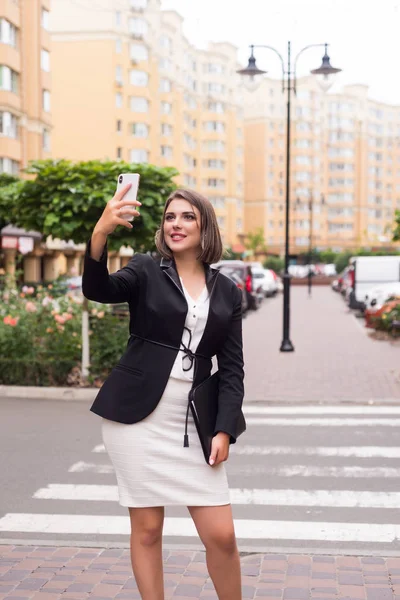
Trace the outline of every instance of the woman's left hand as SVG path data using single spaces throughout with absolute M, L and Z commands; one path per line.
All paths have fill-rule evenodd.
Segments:
M 209 463 L 211 466 L 215 466 L 227 460 L 229 456 L 230 437 L 228 433 L 220 432 L 213 436 L 211 453 Z

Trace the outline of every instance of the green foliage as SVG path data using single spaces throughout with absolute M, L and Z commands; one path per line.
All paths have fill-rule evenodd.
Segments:
M 226 260 L 242 260 L 243 256 L 244 255 L 240 252 L 236 252 L 230 247 L 226 247 L 228 248 L 225 248 L 223 259 Z
M 47 286 L 23 286 L 22 290 L 12 289 L 4 289 L 0 294 L 0 385 L 69 385 L 82 382 L 80 377 L 74 378 L 74 371 L 80 373 L 81 347 L 81 317 L 83 297 L 65 292 L 54 283 Z M 91 359 L 89 383 L 98 380 L 104 380 L 122 355 L 127 343 L 129 328 L 129 318 L 112 315 L 112 306 L 89 302 Z
M 154 249 L 154 235 L 161 222 L 162 214 L 166 198 L 176 187 L 172 179 L 178 172 L 172 168 L 160 168 L 152 165 L 107 161 L 91 161 L 74 163 L 66 160 L 42 160 L 31 162 L 25 172 L 33 178 L 13 183 L 0 190 L 0 205 L 8 211 L 13 224 L 28 230 L 35 230 L 47 236 L 77 243 L 83 243 L 87 241 L 106 204 L 115 193 L 118 174 L 122 172 L 135 172 L 140 174 L 140 188 L 138 198 L 142 204 L 140 217 L 135 222 L 133 231 L 119 226 L 109 239 L 109 250 L 119 250 L 122 245 L 134 246 L 136 252 Z
M 349 260 L 353 254 L 352 252 L 348 251 L 337 254 L 336 258 L 334 261 L 334 263 L 336 267 L 336 271 L 338 274 L 342 272 L 348 265 L 349 264 Z
M 399 326 L 400 320 L 400 298 L 393 298 L 388 301 L 386 308 L 382 314 L 371 319 L 371 323 L 374 329 L 387 332 L 394 337 L 400 337 L 400 330 Z
M 397 210 L 395 214 L 395 227 L 393 233 L 393 241 L 400 241 L 400 210 Z
M 0 229 L 11 223 L 10 222 L 10 214 L 12 213 L 13 203 L 13 199 L 15 196 L 15 192 L 18 188 L 19 184 L 19 179 L 15 176 L 4 173 L 0 173 Z
M 278 274 L 284 270 L 284 259 L 279 257 L 271 256 L 269 256 L 264 262 L 263 264 L 264 268 L 273 270 Z
M 248 233 L 245 242 L 245 246 L 247 249 L 252 251 L 253 255 L 260 253 L 267 253 L 267 248 L 265 242 L 264 232 L 263 228 L 259 228 L 253 232 Z

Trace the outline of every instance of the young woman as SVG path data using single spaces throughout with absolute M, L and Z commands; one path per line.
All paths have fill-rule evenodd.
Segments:
M 207 566 L 220 600 L 241 600 L 240 567 L 224 463 L 228 459 L 230 443 L 236 442 L 236 427 L 243 399 L 243 376 L 241 293 L 234 283 L 209 265 L 222 259 L 222 244 L 214 209 L 208 200 L 196 192 L 182 189 L 176 190 L 167 200 L 160 230 L 156 233 L 156 245 L 162 259 L 160 264 L 146 254 L 136 254 L 124 268 L 110 275 L 107 269 L 107 238 L 119 224 L 132 229 L 132 224 L 120 217 L 129 214 L 139 217 L 139 202 L 124 200 L 128 185 L 109 201 L 94 230 L 86 250 L 83 280 L 83 293 L 89 299 L 104 303 L 128 302 L 130 311 L 130 337 L 126 350 L 98 393 L 91 410 L 102 417 L 103 440 L 117 476 L 120 504 L 129 508 L 131 527 L 131 554 L 133 571 L 143 600 L 163 600 L 162 534 L 165 506 L 187 506 L 206 551 Z M 214 355 L 217 359 L 220 378 L 217 421 L 208 465 L 205 460 L 191 415 L 187 418 L 188 395 L 190 390 L 210 375 Z M 187 430 L 190 445 L 184 444 L 184 435 Z

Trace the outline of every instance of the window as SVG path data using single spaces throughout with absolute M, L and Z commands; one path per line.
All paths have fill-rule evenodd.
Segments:
M 44 29 L 48 31 L 49 29 L 49 21 L 50 13 L 47 9 L 43 8 L 42 7 L 41 16 L 41 24 L 43 28 Z
M 223 114 L 225 111 L 225 104 L 221 102 L 208 101 L 207 108 L 210 112 L 217 112 L 215 113 Z
M 243 230 L 243 220 L 239 218 L 239 219 L 236 220 L 236 227 L 239 232 Z
M 116 130 L 117 132 L 121 132 L 122 130 L 122 120 L 120 119 L 118 119 L 116 123 Z
M 171 90 L 171 84 L 170 80 L 163 78 L 160 81 L 160 91 L 163 92 L 170 92 Z
M 117 149 L 117 159 L 121 159 L 122 157 L 122 149 L 123 148 L 119 147 Z
M 206 131 L 215 131 L 220 133 L 224 133 L 225 131 L 225 125 L 223 122 L 217 121 L 207 121 L 204 123 L 204 127 Z
M 145 113 L 149 112 L 149 102 L 147 98 L 143 97 L 130 97 L 130 110 L 134 112 Z
M 169 71 L 172 69 L 172 63 L 169 58 L 161 57 L 159 60 L 159 66 L 160 70 L 164 70 Z
M 220 159 L 211 159 L 207 160 L 204 160 L 202 165 L 208 168 L 220 169 L 224 169 L 225 167 L 225 161 L 224 161 Z
M 160 37 L 159 42 L 160 47 L 162 48 L 170 51 L 172 47 L 172 43 L 170 38 L 168 36 L 164 35 Z
M 6 137 L 16 139 L 18 136 L 18 121 L 17 117 L 10 113 L 11 112 L 0 112 L 0 134 Z
M 161 112 L 164 114 L 171 114 L 172 110 L 172 104 L 168 102 L 161 102 Z
M 130 161 L 134 163 L 144 163 L 148 162 L 148 151 L 147 151 L 143 149 L 132 149 L 130 152 Z
M 131 127 L 131 132 L 134 137 L 141 138 L 147 138 L 149 134 L 149 128 L 147 124 L 143 123 L 133 123 Z
M 43 129 L 42 138 L 42 147 L 44 151 L 49 152 L 50 152 L 51 149 L 50 144 L 50 134 L 49 130 L 45 129 Z
M 130 59 L 138 62 L 143 61 L 147 61 L 149 57 L 149 55 L 148 48 L 143 44 L 136 43 L 132 43 L 130 46 Z
M 51 99 L 50 92 L 47 90 L 43 90 L 42 95 L 42 106 L 44 111 L 46 112 L 50 112 L 51 108 L 50 109 L 51 103 Z
M 17 45 L 17 28 L 11 23 L 3 17 L 0 21 L 0 42 L 11 46 L 16 47 Z
M 44 71 L 49 72 L 50 70 L 50 54 L 47 50 L 43 49 L 41 51 L 41 69 Z
M 204 66 L 204 72 L 208 73 L 223 74 L 227 71 L 226 70 L 224 66 L 218 63 L 209 63 L 205 65 Z
M 16 175 L 18 175 L 19 171 L 19 163 L 16 161 L 7 157 L 0 157 L 0 173 L 6 173 Z
M 172 147 L 170 146 L 161 145 L 161 155 L 164 157 L 169 159 L 172 158 L 173 152 Z
M 138 10 L 142 10 L 146 8 L 147 6 L 147 0 L 130 0 L 130 5 L 132 9 Z
M 217 82 L 209 82 L 207 88 L 206 88 L 208 92 L 221 93 L 221 94 L 225 93 L 225 87 L 224 85 Z
M 216 152 L 225 152 L 225 143 L 219 140 L 208 140 L 203 143 L 203 147 L 205 151 Z
M 130 83 L 133 85 L 141 87 L 145 87 L 148 85 L 149 77 L 148 73 L 144 71 L 138 70 L 131 70 L 130 73 Z
M 115 14 L 115 23 L 117 27 L 121 26 L 122 22 L 122 16 L 121 11 L 116 11 Z
M 225 208 L 225 198 L 221 196 L 210 196 L 209 199 L 212 204 L 215 208 L 219 208 L 221 209 Z
M 18 94 L 18 89 L 19 77 L 18 73 L 17 73 L 8 67 L 0 64 L 0 89 L 7 91 L 11 91 Z
M 119 92 L 117 92 L 116 95 L 115 100 L 116 98 L 116 108 L 122 108 L 123 101 L 122 98 L 122 94 Z
M 115 50 L 117 54 L 122 53 L 122 41 L 121 39 L 117 39 L 116 41 L 116 45 Z
M 225 181 L 224 179 L 212 178 L 208 178 L 206 181 L 206 185 L 209 187 L 221 188 L 225 187 Z
M 117 65 L 115 74 L 116 82 L 122 84 L 122 76 L 123 70 L 121 65 Z
M 171 136 L 173 133 L 173 128 L 171 125 L 167 124 L 161 124 L 161 134 L 164 136 Z
M 143 19 L 135 17 L 133 17 L 129 19 L 129 30 L 131 34 L 135 37 L 142 38 L 147 34 L 148 30 L 148 26 L 147 22 Z
M 225 217 L 221 216 L 217 216 L 217 221 L 218 225 L 220 228 L 224 228 L 225 226 Z

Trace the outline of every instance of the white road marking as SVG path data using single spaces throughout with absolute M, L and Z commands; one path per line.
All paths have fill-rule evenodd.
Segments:
M 230 452 L 234 454 L 249 456 L 254 455 L 296 455 L 330 457 L 380 458 L 400 458 L 400 447 L 370 446 L 344 446 L 340 447 L 330 446 L 315 447 L 307 446 L 241 446 L 240 442 L 231 447 Z
M 400 458 L 400 447 L 372 446 L 352 446 L 348 447 L 344 446 L 339 447 L 333 446 L 311 447 L 313 446 L 249 446 L 239 443 L 231 446 L 230 453 L 247 456 L 252 455 L 303 455 L 307 456 L 336 457 L 379 458 Z M 103 444 L 99 444 L 91 451 L 95 453 L 107 453 Z
M 292 465 L 280 467 L 272 467 L 260 465 L 248 465 L 240 468 L 240 473 L 248 475 L 261 475 L 271 477 L 291 477 L 295 476 L 308 477 L 347 478 L 400 478 L 400 469 L 388 467 L 370 467 L 348 466 L 339 467 L 335 466 L 328 466 Z
M 261 417 L 259 418 L 252 417 L 245 419 L 248 425 L 284 426 L 303 426 L 342 427 L 374 427 L 378 426 L 395 427 L 400 427 L 400 419 L 388 417 L 386 418 L 368 418 L 362 419 L 342 417 L 344 418 L 305 418 L 301 417 L 293 418 L 269 418 Z
M 111 464 L 103 464 L 89 463 L 84 461 L 80 461 L 75 463 L 69 468 L 68 472 L 91 472 L 101 474 L 106 474 L 113 473 L 114 470 Z
M 263 476 L 288 477 L 296 476 L 309 477 L 327 477 L 338 478 L 342 477 L 347 478 L 351 477 L 368 478 L 400 478 L 400 469 L 389 467 L 370 467 L 348 466 L 337 467 L 335 466 L 313 466 L 300 464 L 276 467 L 271 467 L 267 465 L 250 465 L 239 468 L 242 474 L 257 474 L 262 472 Z M 102 464 L 88 463 L 81 461 L 70 467 L 69 472 L 88 472 L 100 474 L 113 474 L 114 470 L 111 464 Z
M 379 524 L 335 522 L 290 521 L 259 520 L 237 519 L 235 523 L 236 536 L 240 539 L 337 541 L 346 542 L 372 542 L 376 544 L 396 542 L 400 537 L 400 524 Z M 52 514 L 27 514 L 7 513 L 0 521 L 0 531 L 13 532 L 55 534 L 129 535 L 131 530 L 128 516 Z M 164 536 L 197 537 L 197 533 L 191 518 L 176 518 L 166 517 L 164 527 Z
M 263 415 L 346 415 L 400 415 L 400 406 L 379 406 L 363 405 L 361 406 L 335 405 L 295 406 L 267 406 L 263 405 L 259 406 L 253 404 L 249 405 L 243 404 L 243 413 L 250 415 L 258 414 Z
M 310 491 L 293 489 L 234 489 L 229 490 L 232 504 L 237 505 L 291 506 L 318 507 L 349 508 L 357 507 L 366 508 L 400 508 L 400 492 L 384 492 L 339 490 L 314 490 Z M 85 485 L 63 484 L 50 484 L 45 488 L 41 488 L 34 493 L 33 498 L 40 499 L 87 501 L 118 501 L 118 490 L 116 485 Z

